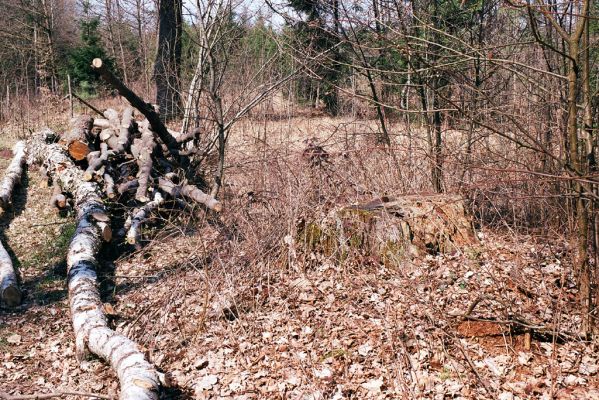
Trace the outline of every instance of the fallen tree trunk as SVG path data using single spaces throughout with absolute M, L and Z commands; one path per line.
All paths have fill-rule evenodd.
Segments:
M 6 209 L 10 204 L 14 188 L 21 180 L 26 159 L 26 143 L 20 140 L 13 148 L 13 152 L 14 156 L 6 172 L 3 180 L 0 186 L 0 208 Z
M 134 342 L 109 328 L 105 317 L 97 284 L 96 268 L 98 264 L 97 255 L 102 244 L 103 236 L 107 236 L 105 229 L 109 221 L 101 196 L 101 190 L 97 183 L 84 181 L 82 172 L 69 158 L 59 145 L 46 143 L 45 138 L 52 131 L 47 130 L 36 135 L 29 143 L 30 153 L 29 162 L 44 165 L 49 175 L 64 191 L 72 194 L 77 212 L 77 228 L 70 242 L 67 259 L 68 290 L 72 321 L 76 340 L 76 355 L 81 362 L 89 351 L 108 361 L 120 380 L 120 400 L 131 400 L 158 399 L 159 382 L 157 372 L 145 359 L 142 352 Z
M 17 279 L 13 264 L 9 254 L 0 242 L 0 300 L 6 305 L 10 307 L 14 307 L 20 304 L 22 299 L 22 294 L 19 288 Z M 4 210 L 10 205 L 15 186 L 21 181 L 26 157 L 26 147 L 25 142 L 20 141 L 13 148 L 14 157 L 10 164 L 0 187 L 0 205 Z

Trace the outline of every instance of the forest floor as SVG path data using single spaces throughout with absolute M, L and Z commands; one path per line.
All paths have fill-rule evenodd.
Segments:
M 219 224 L 198 209 L 194 219 L 183 219 L 176 215 L 162 215 L 158 228 L 147 230 L 151 239 L 140 252 L 116 246 L 104 252 L 100 277 L 105 311 L 114 327 L 139 343 L 152 363 L 170 376 L 173 386 L 165 391 L 163 398 L 266 399 L 448 399 L 599 399 L 599 345 L 576 337 L 580 321 L 568 242 L 553 235 L 526 235 L 507 230 L 480 229 L 478 244 L 444 255 L 422 255 L 397 267 L 383 266 L 378 260 L 366 257 L 340 262 L 314 254 L 298 255 L 287 251 L 286 231 L 291 219 L 280 212 L 277 231 L 256 226 L 255 202 L 246 201 L 249 194 L 256 195 L 246 177 L 236 180 L 238 154 L 232 150 L 230 181 L 247 185 L 230 196 Z M 37 171 L 30 170 L 11 210 L 0 217 L 0 236 L 18 265 L 25 292 L 24 304 L 15 310 L 0 309 L 0 393 L 29 394 L 69 390 L 118 396 L 117 378 L 102 360 L 91 358 L 80 364 L 76 361 L 65 281 L 65 254 L 74 226 L 72 216 L 59 217 L 48 204 L 51 192 Z M 237 235 L 230 223 L 237 220 L 246 242 L 269 242 L 257 258 L 251 246 L 227 246 L 224 242 Z M 7 164 L 11 155 L 3 151 L 1 168 Z M 265 214 L 276 202 L 264 206 Z M 240 215 L 247 219 L 245 231 Z M 289 152 L 299 157 L 293 145 Z M 264 185 L 254 175 L 255 185 Z

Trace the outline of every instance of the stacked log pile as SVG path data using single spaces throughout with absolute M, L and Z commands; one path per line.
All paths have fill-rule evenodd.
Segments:
M 116 237 L 138 247 L 141 240 L 142 227 L 160 208 L 186 203 L 201 204 L 208 210 L 221 211 L 221 203 L 194 184 L 193 151 L 186 144 L 194 139 L 198 132 L 182 135 L 167 129 L 155 111 L 102 66 L 101 60 L 95 59 L 93 66 L 107 82 L 113 85 L 136 109 L 128 107 L 121 113 L 111 109 L 104 110 L 100 119 L 85 115 L 73 118 L 67 132 L 55 132 L 47 128 L 35 133 L 28 143 L 28 163 L 39 165 L 54 187 L 51 204 L 59 209 L 72 204 L 77 216 L 77 229 L 70 243 L 67 258 L 68 287 L 72 321 L 76 340 L 76 354 L 81 361 L 90 352 L 108 361 L 120 379 L 120 399 L 157 399 L 159 395 L 159 375 L 145 359 L 140 349 L 131 340 L 109 328 L 103 311 L 97 280 L 98 253 L 103 243 L 113 240 L 110 208 L 107 204 L 118 204 L 119 209 L 125 210 L 128 217 Z

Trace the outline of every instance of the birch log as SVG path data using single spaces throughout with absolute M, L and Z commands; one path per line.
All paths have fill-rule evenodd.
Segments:
M 82 361 L 89 351 L 108 361 L 120 380 L 120 400 L 158 400 L 159 383 L 157 372 L 145 359 L 143 354 L 135 343 L 121 334 L 109 329 L 103 310 L 97 280 L 96 268 L 98 264 L 97 256 L 103 240 L 100 222 L 106 223 L 107 215 L 101 196 L 101 190 L 97 183 L 83 181 L 83 171 L 77 168 L 60 146 L 53 144 L 46 144 L 42 134 L 37 134 L 29 143 L 29 162 L 43 164 L 52 178 L 59 184 L 64 191 L 73 194 L 77 215 L 77 228 L 70 243 L 67 257 L 68 289 L 72 321 L 76 340 L 76 356 Z
M 20 304 L 22 299 L 22 294 L 19 288 L 13 264 L 10 256 L 2 244 L 0 242 L 0 298 L 5 305 L 9 307 L 14 307 Z
M 9 254 L 0 242 L 0 298 L 4 304 L 10 307 L 14 307 L 20 304 L 22 299 L 22 294 L 19 288 L 17 279 L 13 264 Z M 8 168 L 0 188 L 0 206 L 5 209 L 11 202 L 11 198 L 15 187 L 21 180 L 25 159 L 26 161 L 26 147 L 25 142 L 20 141 L 13 148 L 14 157 Z
M 13 152 L 14 156 L 6 172 L 0 187 L 0 207 L 5 209 L 9 206 L 14 188 L 21 180 L 24 166 L 26 159 L 26 145 L 24 141 L 20 141 L 13 147 Z

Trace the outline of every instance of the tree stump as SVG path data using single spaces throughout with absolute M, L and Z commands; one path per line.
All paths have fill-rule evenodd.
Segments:
M 396 198 L 386 197 L 374 200 L 365 204 L 353 205 L 332 210 L 322 221 L 309 222 L 303 221 L 298 227 L 298 241 L 309 251 L 316 251 L 343 261 L 351 255 L 360 254 L 377 258 L 385 264 L 398 265 L 407 258 L 412 258 L 427 253 L 432 254 L 453 252 L 478 243 L 470 215 L 467 213 L 463 198 L 456 195 L 410 195 Z

